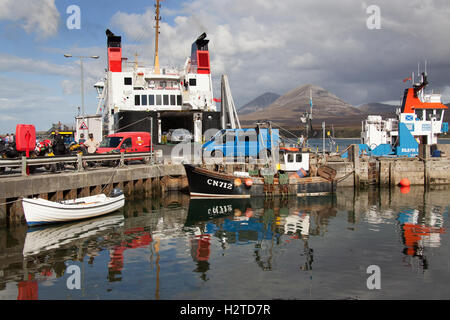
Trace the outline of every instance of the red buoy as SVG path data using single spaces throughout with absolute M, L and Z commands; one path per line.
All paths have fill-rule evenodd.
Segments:
M 411 185 L 409 179 L 407 178 L 402 178 L 404 179 L 401 179 L 399 184 L 401 185 L 399 186 L 405 187 L 409 187 Z

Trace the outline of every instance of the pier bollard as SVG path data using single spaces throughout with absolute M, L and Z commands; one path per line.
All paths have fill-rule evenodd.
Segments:
M 24 156 L 22 156 L 22 176 L 26 176 L 28 175 L 27 172 L 27 158 Z
M 124 167 L 125 162 L 124 159 L 124 152 L 121 152 L 121 155 L 119 167 Z
M 77 156 L 77 171 L 80 172 L 84 171 L 83 163 L 82 158 L 82 154 L 78 153 Z

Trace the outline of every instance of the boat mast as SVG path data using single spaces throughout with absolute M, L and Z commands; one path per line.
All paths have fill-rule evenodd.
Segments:
M 158 42 L 159 44 L 159 34 L 160 34 L 159 30 L 160 26 L 159 25 L 159 21 L 161 20 L 160 13 L 160 7 L 161 9 L 160 1 L 163 1 L 161 0 L 156 0 L 156 5 L 155 3 L 156 10 L 156 14 L 155 18 L 156 22 L 155 29 L 155 49 L 154 68 L 154 73 L 156 74 L 160 74 L 159 57 L 158 53 L 159 47 Z

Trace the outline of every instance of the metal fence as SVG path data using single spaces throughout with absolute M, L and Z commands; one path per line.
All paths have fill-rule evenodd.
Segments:
M 86 166 L 90 162 L 117 161 L 117 167 L 123 167 L 126 160 L 133 160 L 137 159 L 142 160 L 146 163 L 154 163 L 154 154 L 150 152 L 148 153 L 125 153 L 94 155 L 85 155 L 79 154 L 72 156 L 39 157 L 35 158 L 27 158 L 24 156 L 20 159 L 0 159 L 0 168 L 21 168 L 22 175 L 27 176 L 27 167 L 34 166 L 32 167 L 58 164 L 64 163 L 65 164 L 73 164 L 78 172 L 84 171 Z

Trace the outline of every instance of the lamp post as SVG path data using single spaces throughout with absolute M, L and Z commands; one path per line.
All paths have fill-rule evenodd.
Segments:
M 64 57 L 69 58 L 75 57 L 80 59 L 81 79 L 81 106 L 83 123 L 85 123 L 85 116 L 84 97 L 84 76 L 83 63 L 83 59 L 91 58 L 93 59 L 97 59 L 100 57 L 98 56 L 92 55 L 94 56 L 74 56 L 70 54 L 64 54 Z

